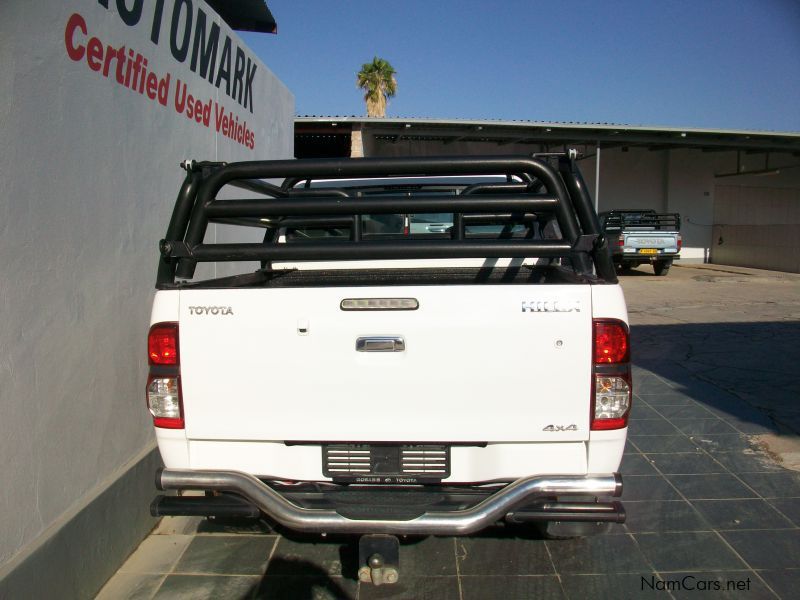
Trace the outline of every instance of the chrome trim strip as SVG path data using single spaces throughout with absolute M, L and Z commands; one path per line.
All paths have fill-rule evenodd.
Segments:
M 565 495 L 608 496 L 620 496 L 622 492 L 622 479 L 619 473 L 586 476 L 576 475 L 536 475 L 516 480 L 472 508 L 448 512 L 439 511 L 429 512 L 410 520 L 358 520 L 345 517 L 332 510 L 302 508 L 292 503 L 253 475 L 236 471 L 201 471 L 164 469 L 157 476 L 157 486 L 163 490 L 198 490 L 236 492 L 254 504 L 267 515 L 288 528 L 300 531 L 326 533 L 368 533 L 462 535 L 473 533 L 503 519 L 508 513 L 537 497 Z

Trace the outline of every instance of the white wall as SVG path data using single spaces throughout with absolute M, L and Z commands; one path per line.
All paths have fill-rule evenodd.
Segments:
M 257 67 L 252 79 L 252 103 L 238 94 L 226 95 L 224 78 L 219 87 L 191 71 L 191 41 L 183 63 L 169 49 L 175 0 L 165 1 L 159 41 L 151 40 L 155 3 L 121 2 L 122 6 L 144 6 L 137 24 L 125 25 L 114 1 L 67 0 L 35 2 L 12 0 L 4 2 L 0 22 L 0 319 L 0 457 L 0 507 L 0 575 L 13 556 L 22 556 L 62 514 L 86 502 L 95 489 L 107 485 L 115 470 L 154 443 L 143 395 L 146 370 L 145 343 L 157 261 L 157 242 L 163 236 L 183 174 L 177 164 L 184 158 L 219 160 L 286 158 L 292 157 L 294 97 L 202 1 L 178 3 L 183 10 L 175 28 L 179 46 L 191 6 L 193 41 L 200 9 L 208 16 L 207 34 L 213 20 L 220 28 L 218 64 L 222 64 L 224 39 L 232 38 L 232 69 L 236 70 L 236 48 Z M 166 106 L 117 82 L 113 58 L 107 76 L 90 68 L 85 49 L 95 35 L 103 47 L 136 49 L 160 80 L 170 75 Z M 211 103 L 210 126 L 190 120 L 175 109 L 175 92 L 179 79 L 204 103 Z M 254 149 L 216 132 L 214 108 L 220 105 L 246 123 L 255 136 Z M 71 23 L 85 22 L 87 30 L 66 28 Z

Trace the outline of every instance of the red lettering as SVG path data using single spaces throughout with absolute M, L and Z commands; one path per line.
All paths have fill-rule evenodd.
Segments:
M 208 102 L 203 109 L 202 122 L 206 127 L 210 127 L 210 123 L 211 109 L 212 101 L 210 98 Z
M 215 109 L 215 122 L 216 132 L 220 132 L 221 127 L 222 123 L 222 115 L 224 112 L 224 108 L 216 102 L 214 103 Z
M 99 71 L 102 67 L 103 45 L 97 37 L 92 37 L 89 41 L 87 45 L 86 57 L 88 66 L 94 71 Z
M 125 65 L 126 59 L 125 52 L 126 54 L 126 47 L 122 45 L 117 51 L 116 55 L 117 59 L 116 76 L 116 81 L 120 84 L 124 84 L 125 78 L 124 80 L 123 69 Z
M 116 50 L 110 46 L 107 46 L 106 49 L 104 62 L 103 69 L 103 73 L 102 73 L 105 77 L 109 77 L 110 67 L 110 63 L 112 59 L 116 58 L 117 54 Z
M 166 107 L 167 105 L 167 99 L 171 74 L 167 74 L 166 76 L 159 81 L 158 88 L 158 99 L 159 103 Z
M 158 84 L 158 79 L 154 73 L 150 72 L 147 77 L 146 86 L 147 96 L 152 100 L 156 99 Z
M 175 97 L 175 107 L 177 113 L 183 113 L 186 102 L 187 87 L 186 83 L 182 83 L 179 79 L 176 80 Z
M 201 100 L 195 100 L 195 119 L 197 123 L 201 123 L 203 119 L 203 106 Z
M 88 33 L 86 22 L 80 14 L 74 13 L 68 20 L 65 32 L 65 43 L 68 56 L 74 61 L 79 61 L 83 58 L 85 51 L 84 45 L 74 45 L 75 30 L 80 28 L 85 37 Z
M 229 128 L 229 122 L 228 117 L 229 116 L 225 115 L 222 120 L 222 131 L 223 135 L 228 136 Z

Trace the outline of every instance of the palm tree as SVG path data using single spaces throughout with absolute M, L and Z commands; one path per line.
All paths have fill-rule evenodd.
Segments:
M 364 99 L 367 106 L 368 117 L 385 117 L 388 99 L 396 94 L 397 84 L 395 76 L 396 72 L 389 62 L 376 56 L 371 63 L 365 63 L 357 74 L 357 86 L 365 91 Z

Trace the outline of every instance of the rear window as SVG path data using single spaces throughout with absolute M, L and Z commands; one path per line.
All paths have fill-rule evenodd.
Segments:
M 391 214 L 361 215 L 361 235 L 363 239 L 376 238 L 415 239 L 450 237 L 454 221 L 454 213 L 399 213 Z M 485 178 L 477 182 L 466 178 L 454 178 L 442 184 L 441 179 L 419 183 L 386 185 L 385 187 L 346 188 L 348 192 L 363 197 L 406 198 L 421 194 L 428 196 L 457 196 L 469 185 L 505 181 L 505 178 Z M 349 240 L 352 236 L 352 225 L 342 226 L 315 225 L 287 228 L 285 234 L 287 242 Z M 538 225 L 534 228 L 521 224 L 511 224 L 502 219 L 502 222 L 465 226 L 465 233 L 471 237 L 519 237 L 544 238 Z M 314 182 L 313 188 L 327 188 L 334 186 L 328 182 Z

